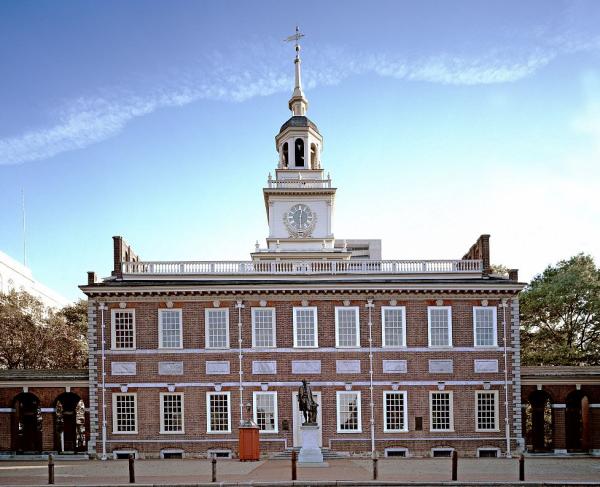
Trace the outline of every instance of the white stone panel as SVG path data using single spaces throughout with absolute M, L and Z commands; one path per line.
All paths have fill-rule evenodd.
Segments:
M 360 373 L 361 365 L 360 360 L 336 360 L 336 372 L 339 374 L 345 374 Z
M 158 371 L 159 375 L 183 375 L 183 362 L 159 362 L 158 367 Z
M 477 373 L 498 373 L 498 360 L 494 360 L 488 359 L 490 360 L 474 360 L 474 371 Z
M 128 375 L 136 375 L 137 371 L 136 362 L 112 362 L 111 367 L 111 372 L 113 376 Z
M 307 360 L 305 361 L 292 361 L 292 374 L 321 374 L 321 360 Z
M 383 373 L 407 373 L 407 360 L 383 360 Z
M 216 375 L 230 374 L 230 361 L 206 361 L 206 374 L 209 375 L 211 374 Z
M 429 360 L 429 373 L 453 373 L 453 361 L 448 359 L 438 360 Z
M 252 373 L 257 375 L 276 374 L 277 372 L 277 365 L 276 361 L 252 361 Z

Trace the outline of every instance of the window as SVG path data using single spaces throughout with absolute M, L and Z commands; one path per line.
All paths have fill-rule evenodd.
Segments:
M 397 307 L 385 306 L 381 308 L 382 316 L 382 342 L 384 347 L 399 347 L 406 346 L 406 336 L 405 307 Z
M 408 431 L 407 416 L 407 407 L 406 392 L 402 391 L 384 391 L 383 395 L 384 399 L 384 432 L 389 432 Z
M 231 433 L 231 427 L 230 392 L 207 392 L 207 433 Z
M 182 309 L 161 309 L 159 312 L 159 348 L 182 348 Z
M 440 447 L 442 448 L 433 448 L 431 449 L 432 455 L 432 457 L 437 458 L 447 458 L 451 457 L 454 450 L 453 448 L 446 448 Z
M 304 140 L 298 137 L 295 141 L 295 166 L 298 167 L 304 167 Z
M 476 391 L 475 395 L 476 419 L 476 431 L 499 431 L 498 416 L 498 391 Z
M 285 167 L 289 166 L 288 165 L 289 155 L 288 144 L 286 141 L 283 145 L 282 149 L 283 155 L 283 162 Z
M 317 319 L 317 307 L 295 307 L 293 310 L 294 347 L 310 347 L 315 348 L 318 346 L 317 333 L 318 328 Z
M 137 393 L 115 393 L 113 396 L 113 433 L 137 434 Z
M 252 343 L 253 347 L 276 347 L 275 331 L 276 327 L 275 310 L 274 308 L 252 308 L 252 320 L 253 332 Z
M 183 393 L 160 393 L 160 433 L 184 433 L 184 398 Z
M 135 310 L 131 309 L 112 309 L 112 349 L 136 349 L 135 324 Z
M 434 307 L 428 307 L 429 340 L 429 347 L 447 347 L 452 346 L 452 332 L 451 307 L 443 307 L 438 306 Z
M 225 308 L 217 308 L 213 309 L 205 309 L 205 336 L 206 348 L 229 348 L 229 309 Z
M 430 431 L 453 431 L 454 427 L 453 422 L 453 403 L 452 392 L 432 392 L 430 394 Z
M 259 426 L 260 432 L 277 433 L 278 429 L 277 402 L 277 392 L 253 392 L 254 418 L 255 423 Z
M 477 448 L 477 457 L 484 458 L 498 458 L 500 455 L 500 450 L 497 448 L 492 447 L 490 448 Z
M 385 448 L 385 457 L 407 457 L 408 455 L 408 450 L 407 448 L 399 447 L 388 447 L 390 448 Z
M 361 409 L 360 392 L 355 392 L 337 391 L 336 395 L 337 403 L 337 433 L 343 433 L 348 432 L 353 433 L 362 431 L 361 422 Z
M 488 346 L 492 347 L 497 345 L 497 316 L 495 307 L 473 307 L 474 341 L 474 346 Z
M 358 307 L 335 307 L 336 331 L 336 347 L 360 347 L 359 328 Z

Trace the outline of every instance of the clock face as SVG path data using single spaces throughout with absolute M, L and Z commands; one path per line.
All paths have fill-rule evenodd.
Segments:
M 287 211 L 284 216 L 284 222 L 292 235 L 299 236 L 308 236 L 312 231 L 316 222 L 316 215 L 306 204 L 296 204 Z

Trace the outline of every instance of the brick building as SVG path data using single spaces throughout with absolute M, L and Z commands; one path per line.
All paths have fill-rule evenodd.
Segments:
M 275 137 L 278 163 L 263 192 L 269 228 L 265 249 L 257 246 L 248 262 L 165 261 L 142 261 L 121 237 L 115 237 L 113 274 L 100 282 L 92 272 L 81 289 L 89 298 L 90 392 L 90 453 L 103 456 L 133 451 L 142 456 L 227 454 L 236 452 L 239 421 L 252 417 L 259 425 L 262 452 L 278 452 L 298 445 L 300 416 L 295 398 L 302 378 L 309 380 L 320 406 L 318 414 L 322 447 L 341 452 L 366 453 L 374 451 L 397 455 L 445 455 L 455 448 L 463 455 L 504 455 L 521 446 L 521 402 L 519 378 L 519 306 L 517 296 L 522 287 L 514 270 L 507 276 L 493 275 L 490 265 L 489 235 L 482 235 L 462 258 L 424 261 L 382 260 L 379 240 L 346 241 L 334 238 L 332 221 L 336 190 L 321 163 L 323 138 L 315 124 L 305 116 L 308 105 L 301 85 L 299 49 L 297 45 L 294 91 L 288 105 L 293 114 Z

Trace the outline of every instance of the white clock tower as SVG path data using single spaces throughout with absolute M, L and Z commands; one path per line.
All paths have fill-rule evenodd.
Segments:
M 293 116 L 284 123 L 275 138 L 276 147 L 279 157 L 274 179 L 269 173 L 268 185 L 263 191 L 269 227 L 266 249 L 258 249 L 252 254 L 253 260 L 290 259 L 348 259 L 351 253 L 344 249 L 334 248 L 334 237 L 332 227 L 333 208 L 336 188 L 332 187 L 330 176 L 325 177 L 321 162 L 323 139 L 316 125 L 306 117 L 308 102 L 302 90 L 300 48 L 298 41 L 303 35 L 296 28 L 296 34 L 287 39 L 296 41 L 295 74 L 295 86 L 288 104 Z

